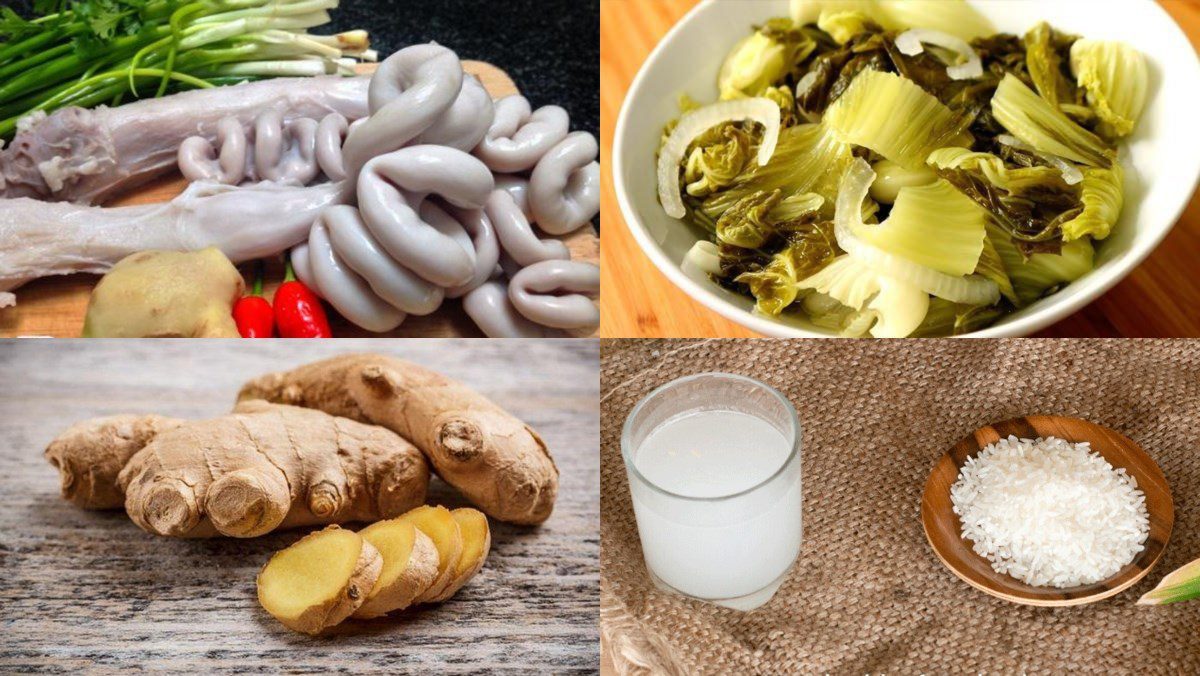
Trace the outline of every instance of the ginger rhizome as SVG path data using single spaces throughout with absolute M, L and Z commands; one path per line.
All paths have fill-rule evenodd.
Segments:
M 402 610 L 413 604 L 427 590 L 437 577 L 439 558 L 437 550 L 431 538 L 410 522 L 399 519 L 391 519 L 377 522 L 360 531 L 360 535 L 380 551 L 384 559 L 384 566 L 378 579 L 368 595 L 366 602 L 354 613 L 353 617 L 366 619 L 378 617 L 393 611 Z
M 153 416 L 122 416 L 81 423 L 70 428 L 50 445 L 45 454 L 61 471 L 64 496 L 87 508 L 118 507 L 117 496 L 134 522 L 151 533 L 181 537 L 255 537 L 279 528 L 382 519 L 397 516 L 424 502 L 429 478 L 428 463 L 417 448 L 389 430 L 309 409 L 246 400 L 232 414 L 205 421 L 181 421 Z
M 243 294 L 244 282 L 241 274 L 220 249 L 210 247 L 194 252 L 160 251 L 143 251 L 129 255 L 114 265 L 92 290 L 83 328 L 82 337 L 138 338 L 149 337 L 238 338 L 240 334 L 231 313 L 233 305 Z
M 357 533 L 333 525 L 309 535 L 273 556 L 259 574 L 257 583 L 259 601 L 264 608 L 286 626 L 296 631 L 315 635 L 347 618 L 363 604 L 379 577 L 384 565 L 384 558 L 376 548 Z
M 125 495 L 116 478 L 128 461 L 158 434 L 184 424 L 184 420 L 154 415 L 117 415 L 83 421 L 73 425 L 59 435 L 46 449 L 45 456 L 60 472 L 61 491 L 64 498 L 85 509 L 121 509 L 125 503 Z
M 451 515 L 458 526 L 462 544 L 462 550 L 450 581 L 440 593 L 429 598 L 428 602 L 439 602 L 450 598 L 478 573 L 482 567 L 490 550 L 491 541 L 490 530 L 486 516 L 477 510 L 469 508 L 460 508 L 452 511 Z
M 376 522 L 356 534 L 333 526 L 307 536 L 271 558 L 258 577 L 258 594 L 262 607 L 294 631 L 316 634 L 348 617 L 367 619 L 408 608 L 417 603 L 445 601 L 464 586 L 482 567 L 490 548 L 490 531 L 485 514 L 467 507 L 451 511 L 443 507 L 421 506 L 397 518 Z M 452 559 L 441 559 L 441 551 L 451 552 Z M 382 561 L 374 564 L 370 557 L 376 556 Z
M 432 582 L 420 595 L 417 600 L 423 602 L 432 600 L 443 592 L 453 582 L 459 560 L 462 554 L 463 542 L 460 530 L 450 511 L 446 507 L 425 505 L 417 508 L 401 516 L 400 520 L 411 523 L 430 537 L 438 554 L 438 565 L 437 574 Z
M 350 355 L 325 360 L 289 371 L 261 376 L 243 386 L 239 400 L 260 399 L 321 410 L 331 414 L 385 427 L 411 441 L 424 452 L 439 476 L 491 517 L 518 524 L 540 524 L 550 515 L 557 495 L 558 471 L 544 442 L 531 428 L 480 394 L 457 382 L 409 362 L 379 355 Z

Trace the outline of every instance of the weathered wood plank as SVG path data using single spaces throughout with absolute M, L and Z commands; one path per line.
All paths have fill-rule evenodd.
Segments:
M 533 672 L 598 670 L 599 542 L 598 417 L 598 341 L 391 340 L 387 341 L 155 341 L 0 341 L 0 467 L 0 635 L 0 672 L 153 670 L 249 673 L 284 670 L 296 673 L 520 670 Z M 451 601 L 394 618 L 348 623 L 331 636 L 313 639 L 290 632 L 259 608 L 255 594 L 254 576 L 272 552 L 296 540 L 304 529 L 248 540 L 181 541 L 147 535 L 120 512 L 88 512 L 60 499 L 57 474 L 42 457 L 42 449 L 65 425 L 92 416 L 141 411 L 196 418 L 224 414 L 247 377 L 350 351 L 375 351 L 410 359 L 471 384 L 537 428 L 553 451 L 561 474 L 560 495 L 552 518 L 538 530 L 493 523 L 493 551 L 482 573 Z M 435 479 L 430 501 L 463 504 L 453 491 Z

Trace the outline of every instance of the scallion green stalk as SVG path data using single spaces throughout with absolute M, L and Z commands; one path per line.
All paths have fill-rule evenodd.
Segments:
M 67 10 L 41 16 L 0 35 L 7 44 L 0 46 L 0 138 L 11 138 L 19 118 L 36 111 L 50 112 L 66 105 L 89 106 L 148 96 L 160 96 L 179 89 L 216 86 L 258 78 L 352 73 L 353 58 L 373 59 L 366 31 L 356 30 L 330 35 L 310 35 L 306 31 L 329 22 L 328 11 L 338 8 L 338 0 L 127 0 L 116 7 L 93 0 L 75 0 Z

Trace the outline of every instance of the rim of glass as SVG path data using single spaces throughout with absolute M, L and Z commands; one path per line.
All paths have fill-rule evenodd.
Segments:
M 738 374 L 722 372 L 705 372 L 679 377 L 659 386 L 640 399 L 627 416 L 622 426 L 621 443 L 622 456 L 628 471 L 644 484 L 657 492 L 670 497 L 685 500 L 701 502 L 713 502 L 731 499 L 750 493 L 769 483 L 779 476 L 791 463 L 800 451 L 802 428 L 794 405 L 776 389 L 760 380 Z M 646 404 L 665 390 L 683 383 L 708 377 L 712 377 L 743 381 L 763 389 L 782 404 L 790 414 L 792 447 L 787 457 L 773 473 L 761 481 L 743 490 L 723 495 L 705 497 L 684 495 L 667 490 L 646 478 L 636 466 L 631 455 L 630 442 L 632 421 Z

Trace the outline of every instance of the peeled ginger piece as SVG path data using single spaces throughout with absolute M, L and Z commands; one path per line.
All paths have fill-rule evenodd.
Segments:
M 412 524 L 432 540 L 439 556 L 437 576 L 425 591 L 417 598 L 415 602 L 426 602 L 438 598 L 454 582 L 458 564 L 463 551 L 463 540 L 458 523 L 448 509 L 442 506 L 425 505 L 414 509 L 397 518 Z
M 363 604 L 379 577 L 383 566 L 383 558 L 377 549 L 357 533 L 333 525 L 309 535 L 271 557 L 258 576 L 258 597 L 264 609 L 290 629 L 299 632 L 315 635 L 347 618 Z
M 354 612 L 353 617 L 364 619 L 378 617 L 387 613 L 406 608 L 410 605 L 433 584 L 439 573 L 439 555 L 433 540 L 409 521 L 396 518 L 375 523 L 358 533 L 381 553 L 383 560 L 382 570 L 365 603 Z
M 462 540 L 462 552 L 451 581 L 442 593 L 427 600 L 434 602 L 447 600 L 460 590 L 467 582 L 477 574 L 482 567 L 490 550 L 490 530 L 486 515 L 479 511 L 471 508 L 460 508 L 452 511 L 451 515 L 458 525 Z

